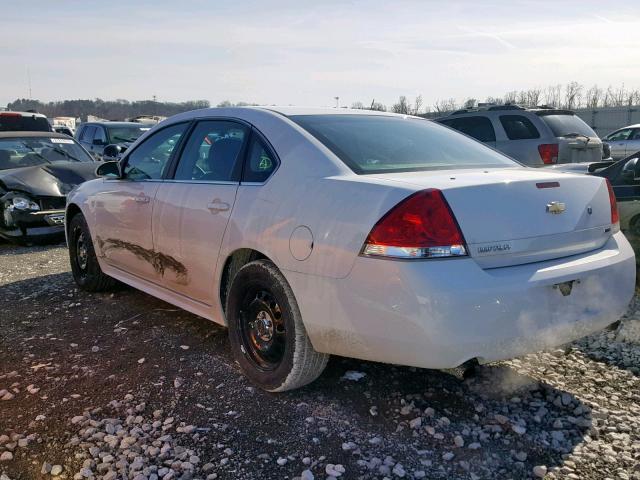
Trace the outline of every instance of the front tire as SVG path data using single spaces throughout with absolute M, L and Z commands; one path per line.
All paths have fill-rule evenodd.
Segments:
M 76 283 L 82 290 L 90 292 L 98 292 L 112 290 L 117 284 L 116 280 L 103 273 L 97 259 L 88 226 L 83 215 L 79 213 L 71 218 L 69 225 L 69 231 L 68 244 L 72 274 Z
M 268 260 L 258 260 L 249 263 L 240 268 L 232 280 L 227 299 L 226 314 L 232 351 L 242 370 L 251 381 L 267 391 L 278 392 L 296 389 L 312 382 L 322 373 L 329 359 L 329 355 L 317 352 L 313 348 L 306 332 L 296 300 L 290 286 L 280 271 Z

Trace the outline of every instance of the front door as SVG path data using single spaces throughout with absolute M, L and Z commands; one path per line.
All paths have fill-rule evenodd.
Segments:
M 611 151 L 611 157 L 615 160 L 623 159 L 626 155 L 627 147 L 627 142 L 633 130 L 629 128 L 625 128 L 612 133 L 607 136 L 604 140 L 610 145 Z
M 234 205 L 241 172 L 241 159 L 249 129 L 243 124 L 225 120 L 209 120 L 198 122 L 186 143 L 175 170 L 174 178 L 162 184 L 157 194 L 154 212 L 153 232 L 156 249 L 177 261 L 185 273 L 181 277 L 165 276 L 162 285 L 207 305 L 214 305 L 218 298 L 215 286 L 215 271 L 221 244 Z
M 95 215 L 93 239 L 97 254 L 107 263 L 129 273 L 157 283 L 165 270 L 171 269 L 166 260 L 153 248 L 152 227 L 152 216 L 155 196 L 176 145 L 187 128 L 187 124 L 177 124 L 162 129 L 145 140 L 124 158 L 124 179 L 103 180 L 110 185 L 93 198 Z

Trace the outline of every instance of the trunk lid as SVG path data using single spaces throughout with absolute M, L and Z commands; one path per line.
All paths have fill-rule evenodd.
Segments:
M 600 177 L 523 168 L 514 169 L 456 170 L 433 172 L 418 172 L 377 175 L 378 178 L 412 184 L 421 189 L 439 188 L 448 202 L 458 222 L 467 243 L 469 254 L 485 269 L 547 260 L 582 253 L 602 247 L 612 234 L 611 215 L 608 190 L 605 181 Z

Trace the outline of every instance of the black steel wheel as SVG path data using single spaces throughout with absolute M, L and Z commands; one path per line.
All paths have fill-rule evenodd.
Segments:
M 92 292 L 105 291 L 113 288 L 117 283 L 117 281 L 103 273 L 96 257 L 88 226 L 84 217 L 80 212 L 71 218 L 68 228 L 68 244 L 71 267 L 73 277 L 77 285 L 83 290 Z
M 258 260 L 249 263 L 240 268 L 232 280 L 227 298 L 226 311 L 231 346 L 235 357 L 243 371 L 251 381 L 267 391 L 283 391 L 301 387 L 315 380 L 324 370 L 329 356 L 314 350 L 306 333 L 296 300 L 290 287 L 281 272 L 268 260 Z

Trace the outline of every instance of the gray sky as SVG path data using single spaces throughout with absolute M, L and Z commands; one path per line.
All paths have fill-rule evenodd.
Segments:
M 400 95 L 423 95 L 426 105 L 442 98 L 501 96 L 505 91 L 577 81 L 587 85 L 640 87 L 640 12 L 636 1 L 462 1 L 245 1 L 225 2 L 192 0 L 168 1 L 80 1 L 0 0 L 0 105 L 29 95 L 27 70 L 31 75 L 32 97 L 43 101 L 80 98 L 149 99 L 155 94 L 159 100 L 176 101 L 205 98 L 215 104 L 225 99 L 268 104 L 333 105 L 338 95 L 343 106 L 358 100 L 369 104 L 373 98 L 389 106 Z

